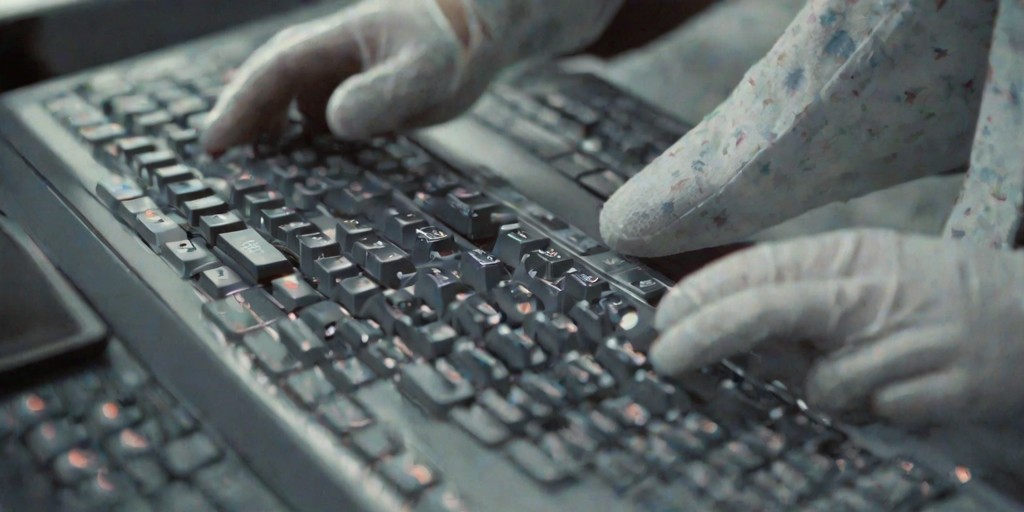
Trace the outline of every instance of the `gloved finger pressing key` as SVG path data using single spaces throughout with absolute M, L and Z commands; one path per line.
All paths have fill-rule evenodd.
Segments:
M 335 136 L 345 139 L 361 139 L 441 122 L 454 117 L 472 105 L 493 78 L 506 66 L 524 58 L 567 51 L 592 40 L 604 27 L 623 0 L 417 0 L 366 0 L 327 18 L 286 29 L 258 50 L 239 70 L 211 113 L 202 144 L 213 154 L 273 132 L 284 124 L 293 99 L 307 119 L 325 122 Z
M 817 347 L 818 358 L 806 378 L 807 399 L 822 408 L 840 411 L 868 407 L 878 415 L 903 423 L 923 424 L 973 420 L 1006 420 L 1024 410 L 1024 395 L 1006 390 L 1024 389 L 1024 374 L 1016 369 L 1024 357 L 1024 255 L 1005 251 L 972 249 L 954 242 L 874 230 L 855 230 L 761 246 L 727 257 L 678 284 L 663 300 L 656 316 L 656 326 L 662 334 L 652 349 L 651 361 L 661 373 L 681 374 L 725 358 L 776 343 L 793 345 L 808 339 Z

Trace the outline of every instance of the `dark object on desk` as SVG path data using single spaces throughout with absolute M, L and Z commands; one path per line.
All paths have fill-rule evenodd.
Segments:
M 10 222 L 0 216 L 0 321 L 0 373 L 95 346 L 103 340 L 105 328 L 98 318 L 24 233 Z

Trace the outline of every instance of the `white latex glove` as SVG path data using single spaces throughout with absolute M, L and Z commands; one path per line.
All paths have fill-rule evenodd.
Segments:
M 526 58 L 563 52 L 582 46 L 600 34 L 623 0 L 366 0 L 327 18 L 289 28 L 264 45 L 242 66 L 212 112 L 202 143 L 212 154 L 252 140 L 263 133 L 273 133 L 283 126 L 292 99 L 297 99 L 300 110 L 308 119 L 324 121 L 338 138 L 358 139 L 442 122 L 458 115 L 474 102 L 498 72 L 510 64 Z
M 866 406 L 882 418 L 912 424 L 1018 419 L 1024 403 L 1024 303 L 1024 253 L 972 248 L 956 242 L 875 230 L 846 231 L 757 247 L 725 258 L 680 283 L 662 300 L 655 323 L 662 335 L 649 354 L 656 369 L 666 374 L 678 374 L 754 349 L 797 349 L 801 342 L 812 342 L 818 357 L 806 377 L 807 400 L 828 410 L 860 410 Z

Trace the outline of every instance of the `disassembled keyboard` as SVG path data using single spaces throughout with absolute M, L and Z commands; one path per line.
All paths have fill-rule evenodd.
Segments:
M 959 495 L 957 481 L 908 459 L 873 453 L 805 406 L 780 385 L 758 383 L 731 365 L 716 365 L 683 380 L 656 376 L 644 355 L 656 335 L 651 326 L 653 307 L 672 283 L 635 260 L 616 254 L 492 175 L 455 168 L 407 136 L 354 143 L 306 132 L 297 114 L 282 139 L 266 139 L 213 160 L 201 152 L 197 131 L 243 52 L 188 54 L 188 66 L 150 65 L 144 59 L 130 68 L 88 75 L 41 104 L 108 171 L 89 188 L 114 216 L 167 264 L 163 271 L 189 283 L 204 304 L 194 312 L 212 328 L 219 346 L 243 363 L 253 385 L 266 387 L 282 413 L 329 434 L 336 446 L 353 456 L 358 470 L 345 477 L 350 485 L 376 489 L 380 502 L 420 510 L 533 509 L 545 493 L 580 498 L 572 489 L 596 483 L 622 507 L 649 510 L 918 510 Z M 61 499 L 102 499 L 104 492 L 159 501 L 166 488 L 189 487 L 190 511 L 209 503 L 223 509 L 256 510 L 246 504 L 275 501 L 256 480 L 233 466 L 229 449 L 183 425 L 171 434 L 155 426 L 173 415 L 141 413 L 149 406 L 118 402 L 120 385 L 65 386 L 107 390 L 77 417 L 101 426 L 92 439 L 120 457 L 109 462 L 80 449 L 75 424 L 59 415 L 31 431 L 0 424 L 0 440 L 16 431 L 40 466 L 54 472 Z M 603 199 L 685 132 L 687 128 L 590 75 L 550 75 L 526 84 L 499 84 L 469 114 Z M 533 493 L 499 503 L 482 502 L 471 478 L 507 474 L 510 468 L 532 481 Z M 31 418 L 37 416 L 25 396 L 5 410 Z M 414 431 L 446 445 L 440 448 L 411 438 Z M 418 421 L 398 410 L 413 403 Z M 160 443 L 159 458 L 140 455 Z

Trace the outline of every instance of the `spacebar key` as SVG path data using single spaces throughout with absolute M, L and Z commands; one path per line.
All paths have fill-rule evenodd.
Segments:
M 261 284 L 265 284 L 277 278 L 293 273 L 294 269 L 287 258 L 253 229 L 248 228 L 240 231 L 219 234 L 217 245 L 228 257 L 232 259 L 253 279 Z

